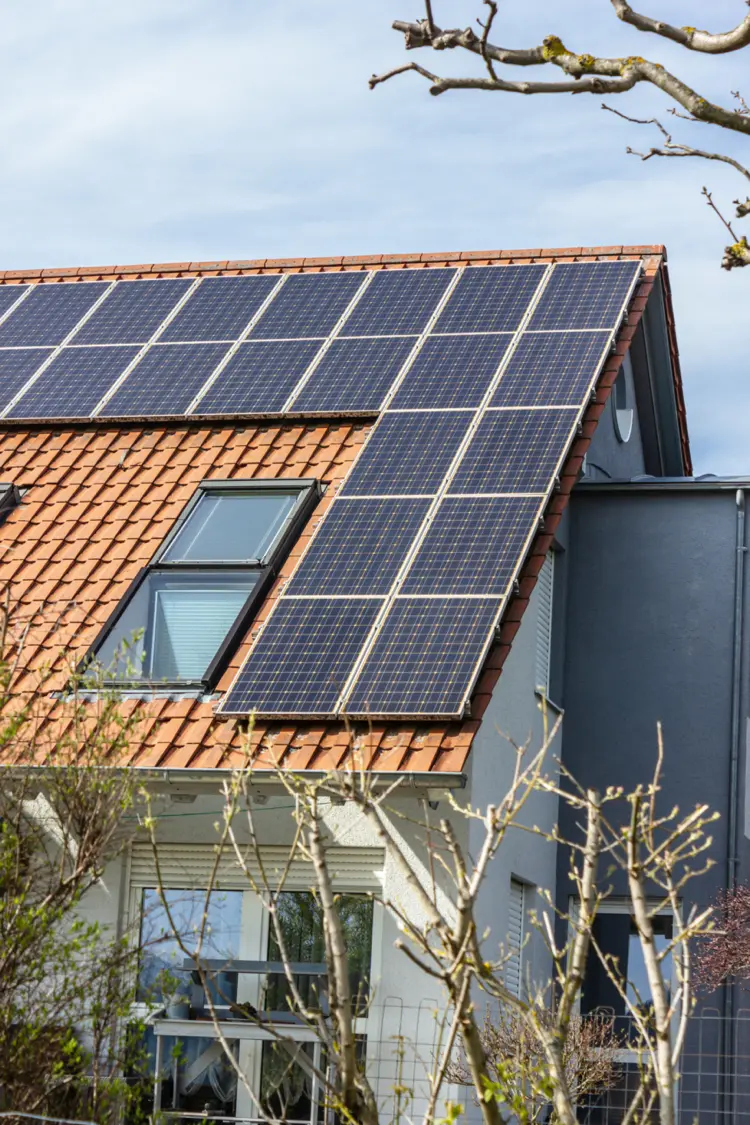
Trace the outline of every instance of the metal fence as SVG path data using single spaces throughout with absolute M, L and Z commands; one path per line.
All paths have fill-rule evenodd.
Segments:
M 415 1007 L 393 996 L 373 1005 L 366 1020 L 359 1024 L 361 1058 L 378 1103 L 382 1125 L 421 1121 L 426 1110 L 430 1091 L 429 1080 L 444 1049 L 440 1001 L 425 1000 Z M 750 1008 L 739 1011 L 730 1026 L 717 1009 L 703 1009 L 691 1018 L 674 1093 L 681 1125 L 715 1122 L 750 1123 Z M 237 1058 L 261 1099 L 271 1098 L 272 1115 L 292 1125 L 333 1125 L 336 1116 L 325 1111 L 324 1096 L 311 1072 L 326 1068 L 319 1047 L 307 1041 L 275 1049 L 270 1042 L 237 1040 Z M 583 1125 L 620 1125 L 640 1083 L 638 1056 L 630 1047 L 626 1020 L 615 1020 L 619 1047 L 611 1054 L 614 1062 L 605 1088 L 599 1088 L 580 1099 L 578 1114 Z M 195 1084 L 193 1094 L 175 1073 L 160 1107 L 170 1125 L 186 1125 L 197 1118 L 181 1109 L 216 1113 L 215 1121 L 259 1122 L 265 1119 L 231 1081 L 228 1071 L 215 1072 L 203 1086 L 208 1096 L 224 1087 L 228 1099 L 220 1105 L 207 1100 L 205 1111 Z M 440 1117 L 448 1100 L 463 1106 L 462 1121 L 472 1125 L 481 1118 L 472 1089 L 455 1080 L 444 1082 L 436 1108 Z M 550 1107 L 537 1099 L 531 1120 L 544 1125 L 550 1115 Z M 195 1051 L 211 1049 L 197 1045 L 183 1072 L 200 1077 Z M 269 1077 L 278 1083 L 278 1094 L 269 1095 Z M 460 1063 L 460 1047 L 453 1054 Z M 652 1120 L 659 1120 L 656 1108 Z
M 684 1047 L 680 1059 L 675 1094 L 679 1122 L 683 1125 L 717 1123 L 750 1123 L 750 1009 L 740 1009 L 730 1022 L 716 1008 L 702 1008 L 691 1017 Z M 591 1098 L 586 1106 L 582 1107 L 580 1116 L 585 1125 L 619 1125 L 638 1088 L 640 1079 L 637 1061 L 624 1052 L 617 1082 Z M 658 1114 L 654 1111 L 653 1119 L 658 1121 Z
M 279 1048 L 259 1031 L 254 1036 L 246 1020 L 222 1024 L 225 1039 L 253 1093 L 249 1094 L 219 1046 L 211 1024 L 197 1020 L 182 1040 L 181 1058 L 171 1052 L 181 1038 L 170 1031 L 152 1060 L 151 1078 L 142 1075 L 144 1099 L 138 1121 L 150 1118 L 169 1125 L 189 1125 L 193 1122 L 260 1123 L 268 1120 L 263 1111 L 287 1125 L 336 1125 L 336 1114 L 327 1109 L 316 1074 L 325 1073 L 328 1063 L 318 1043 L 301 1029 Z M 414 1006 L 395 996 L 376 1002 L 358 1028 L 360 1055 L 378 1104 L 381 1125 L 406 1125 L 423 1121 L 430 1093 L 430 1079 L 445 1048 L 445 1025 L 440 1001 L 425 1000 Z M 680 1125 L 750 1124 L 750 1008 L 739 1010 L 730 1025 L 717 1008 L 704 1008 L 691 1017 L 674 1092 Z M 637 1055 L 628 1046 L 628 1029 L 617 1019 L 618 1044 L 606 1086 L 581 1097 L 577 1113 L 582 1125 L 620 1125 L 640 1083 Z M 480 1120 L 480 1110 L 471 1088 L 461 1084 L 454 1072 L 441 1089 L 434 1117 L 443 1117 L 446 1101 L 462 1105 L 461 1122 L 472 1125 Z M 547 1125 L 551 1108 L 538 1099 L 529 1118 L 538 1125 Z M 460 1065 L 461 1051 L 456 1046 L 453 1057 Z M 656 1107 L 651 1119 L 658 1120 Z

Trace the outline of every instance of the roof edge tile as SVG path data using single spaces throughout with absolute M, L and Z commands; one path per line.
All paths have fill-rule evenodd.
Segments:
M 617 258 L 649 255 L 667 259 L 665 246 L 656 245 L 474 250 L 416 253 L 370 254 L 323 257 L 291 258 L 123 264 L 104 266 L 57 267 L 41 269 L 20 269 L 0 271 L 0 284 L 14 281 L 77 280 L 84 277 L 117 278 L 172 275 L 176 274 L 196 276 L 226 272 L 278 272 L 288 270 L 336 270 L 361 268 L 367 266 L 399 265 L 417 267 L 426 263 L 451 265 L 457 262 L 487 261 L 510 262 L 517 260 L 553 261 L 561 257 L 569 257 L 599 259 L 608 257 Z

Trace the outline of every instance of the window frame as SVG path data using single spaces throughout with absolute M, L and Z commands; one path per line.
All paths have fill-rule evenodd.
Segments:
M 240 959 L 267 960 L 271 923 L 267 906 L 243 878 L 237 887 L 222 884 L 221 879 L 214 892 L 221 894 L 229 890 L 239 890 L 243 897 L 239 951 Z M 141 936 L 143 892 L 148 887 L 155 888 L 157 884 L 133 879 L 132 870 L 128 874 L 123 923 L 129 934 L 130 948 L 140 948 Z M 385 909 L 375 896 L 373 902 L 370 973 L 371 998 L 380 995 L 384 940 Z M 256 1028 L 251 1034 L 240 1039 L 241 1062 L 247 1078 L 255 1091 L 260 1091 L 262 1076 L 262 1047 L 265 1040 L 273 1037 L 272 1033 L 263 1034 Z M 354 1019 L 354 1034 L 366 1040 L 365 1060 L 368 1067 L 375 1064 L 379 1041 L 376 1037 L 374 1006 L 370 1004 L 365 1012 Z M 352 876 L 336 881 L 335 893 L 374 896 L 382 892 L 382 871 L 378 868 L 372 872 L 372 879 Z M 151 1020 L 164 1006 L 136 999 L 138 968 L 134 980 L 133 999 L 127 1020 Z M 244 979 L 243 992 L 237 999 L 260 1006 L 263 980 L 260 975 L 242 974 L 239 979 Z M 175 1020 L 174 1035 L 178 1040 L 188 1027 L 193 1035 L 198 1027 L 205 1028 L 204 1035 L 217 1039 L 217 1033 L 212 1023 L 194 1020 L 184 1021 Z M 207 888 L 186 881 L 184 874 L 176 877 L 165 874 L 162 884 L 164 890 L 197 890 L 202 896 Z M 245 1027 L 243 1021 L 221 1023 L 221 1032 L 231 1041 L 231 1031 Z M 293 892 L 310 893 L 309 884 L 298 884 L 293 877 L 286 889 Z M 158 1083 L 155 1079 L 153 1088 L 155 1097 Z M 209 850 L 213 845 L 206 843 L 204 847 Z M 239 1121 L 245 1121 L 245 1117 L 235 1117 Z
M 631 389 L 631 385 L 633 378 L 632 363 L 629 351 L 624 357 L 611 391 L 611 406 L 613 423 L 616 437 L 619 443 L 626 444 L 631 440 L 635 419 L 635 406 Z
M 150 687 L 162 690 L 213 691 L 303 528 L 324 493 L 318 478 L 257 478 L 222 480 L 211 478 L 200 482 L 148 563 L 139 570 L 97 635 L 78 669 L 79 674 L 89 669 L 120 619 L 153 574 L 257 574 L 256 581 L 202 677 L 191 680 L 153 680 L 145 676 L 137 679 L 104 679 L 104 687 L 132 690 Z M 165 556 L 204 496 L 213 493 L 261 493 L 270 491 L 298 491 L 297 499 L 265 555 L 258 559 L 239 561 L 163 561 Z M 149 620 L 143 623 L 148 633 L 151 614 L 149 609 Z
M 627 896 L 618 895 L 602 901 L 597 908 L 597 915 L 613 915 L 633 917 L 634 912 L 631 899 Z M 568 907 L 571 917 L 577 917 L 581 901 L 574 894 L 568 897 Z M 617 1052 L 617 1056 L 620 1061 L 630 1062 L 636 1060 L 636 1052 L 626 1047 Z M 677 971 L 674 957 L 672 959 L 672 970 L 670 978 L 670 988 L 674 997 L 678 986 Z M 670 906 L 663 906 L 656 913 L 656 917 L 663 917 L 674 918 L 674 914 Z M 673 1032 L 676 1027 L 681 1013 L 681 1006 L 677 1003 L 672 1020 Z M 657 898 L 647 897 L 647 903 L 651 908 L 663 900 Z M 576 1011 L 580 1015 L 581 1003 L 581 993 L 579 993 L 576 1003 Z M 630 1018 L 626 1012 L 622 1018 Z

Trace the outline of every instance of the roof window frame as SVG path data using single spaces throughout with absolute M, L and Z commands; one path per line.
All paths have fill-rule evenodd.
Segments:
M 102 683 L 103 688 L 128 691 L 141 690 L 213 692 L 301 532 L 325 490 L 317 478 L 257 478 L 207 479 L 200 482 L 147 564 L 141 567 L 92 643 L 78 669 L 78 674 L 85 674 L 96 660 L 99 651 L 142 588 L 152 576 L 175 574 L 257 574 L 257 579 L 201 678 L 189 679 L 154 680 L 145 676 L 131 679 L 105 678 Z M 204 496 L 212 494 L 239 494 L 266 493 L 270 491 L 299 492 L 295 503 L 262 558 L 243 560 L 164 560 L 166 555 Z

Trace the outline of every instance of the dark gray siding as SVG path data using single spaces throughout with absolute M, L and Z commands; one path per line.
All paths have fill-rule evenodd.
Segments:
M 633 426 L 629 440 L 625 442 L 618 439 L 614 421 L 614 392 L 610 395 L 591 442 L 586 458 L 587 478 L 595 480 L 613 478 L 628 479 L 648 472 L 641 433 L 641 428 L 631 360 L 627 357 L 622 369 L 628 388 L 628 399 L 634 410 Z
M 706 901 L 725 880 L 731 713 L 736 506 L 734 489 L 705 491 L 603 490 L 577 492 L 571 503 L 567 575 L 563 758 L 568 769 L 586 786 L 622 785 L 628 790 L 649 779 L 654 764 L 657 721 L 663 725 L 666 753 L 663 805 L 688 810 L 704 800 L 722 814 L 713 834 L 717 867 L 693 886 L 698 896 Z

